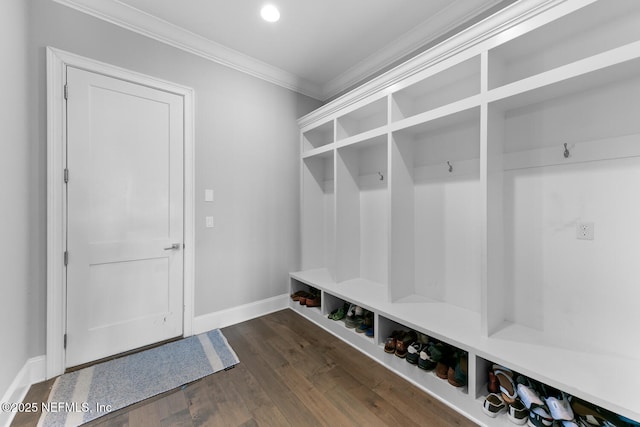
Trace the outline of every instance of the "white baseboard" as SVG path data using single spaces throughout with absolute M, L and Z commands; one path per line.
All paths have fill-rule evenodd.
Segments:
M 193 335 L 209 331 L 213 329 L 221 328 L 245 321 L 283 309 L 288 308 L 289 294 L 283 294 L 278 296 L 235 307 L 228 309 L 195 317 L 193 323 Z
M 23 401 L 31 385 L 46 380 L 46 356 L 38 356 L 28 359 L 22 369 L 20 370 L 11 384 L 4 394 L 0 402 L 18 403 Z M 15 416 L 15 412 L 8 412 L 0 411 L 0 426 L 8 427 Z

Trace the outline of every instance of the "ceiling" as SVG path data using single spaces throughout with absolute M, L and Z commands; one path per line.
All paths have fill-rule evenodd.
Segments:
M 259 11 L 265 0 L 54 0 L 66 5 L 264 79 L 321 100 L 327 100 L 389 67 L 454 30 L 460 29 L 515 0 L 269 0 L 280 9 L 281 18 L 276 24 L 261 20 Z

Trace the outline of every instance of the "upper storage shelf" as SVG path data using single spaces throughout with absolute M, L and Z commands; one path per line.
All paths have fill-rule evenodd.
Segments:
M 387 125 L 387 98 L 384 97 L 344 115 L 337 119 L 337 139 L 342 140 L 371 130 Z
M 325 146 L 334 142 L 334 121 L 329 121 L 302 133 L 303 138 L 303 152 L 307 152 L 313 149 Z
M 524 34 L 489 51 L 489 90 L 545 72 L 635 41 L 640 40 L 640 3 L 636 0 L 616 0 L 614 8 L 609 1 L 596 2 L 579 10 Z
M 476 56 L 424 79 L 393 94 L 392 99 L 392 121 L 394 122 L 420 114 L 472 96 L 480 93 L 480 57 Z

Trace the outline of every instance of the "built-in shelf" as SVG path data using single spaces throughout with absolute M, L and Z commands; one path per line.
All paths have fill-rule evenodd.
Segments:
M 303 152 L 328 145 L 335 141 L 334 130 L 334 121 L 330 121 L 323 124 L 313 127 L 308 130 L 302 132 Z
M 480 93 L 480 57 L 476 56 L 422 80 L 393 94 L 392 98 L 392 121 L 397 121 L 418 115 L 472 96 Z
M 484 21 L 498 23 L 483 36 L 459 35 L 460 43 L 438 45 L 302 119 L 302 270 L 291 274 L 291 287 L 312 286 L 324 292 L 322 310 L 292 308 L 480 424 L 510 426 L 506 417 L 491 419 L 482 412 L 489 366 L 496 363 L 621 415 L 640 421 L 640 400 L 636 399 L 640 376 L 640 341 L 632 326 L 639 323 L 640 231 L 634 226 L 640 216 L 640 199 L 637 195 L 640 172 L 640 4 L 637 0 L 543 0 L 516 3 Z M 382 350 L 386 335 L 400 327 L 413 329 L 469 353 L 469 386 L 460 390 Z M 346 301 L 375 312 L 375 339 L 363 339 L 326 315 Z M 578 228 L 587 223 L 594 229 L 594 240 L 579 239 Z
M 371 103 L 354 110 L 342 116 L 337 119 L 337 139 L 341 140 L 372 130 L 386 125 L 388 121 L 388 115 L 387 98 L 384 97 Z

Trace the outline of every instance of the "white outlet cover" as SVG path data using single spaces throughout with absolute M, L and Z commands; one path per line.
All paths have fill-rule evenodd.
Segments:
M 214 194 L 213 189 L 205 189 L 205 202 L 213 202 L 214 196 Z
M 206 228 L 213 228 L 214 226 L 214 219 L 212 216 L 208 216 L 204 219 L 206 220 L 205 224 Z

